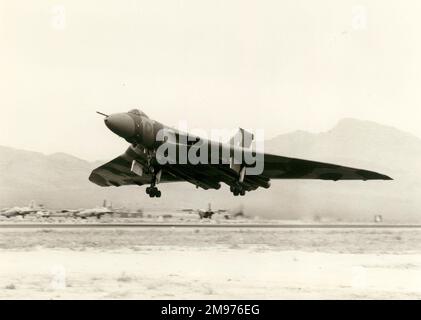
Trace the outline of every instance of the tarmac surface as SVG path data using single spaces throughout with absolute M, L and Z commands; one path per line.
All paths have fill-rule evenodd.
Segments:
M 252 224 L 248 223 L 240 224 L 236 224 L 192 223 L 111 223 L 33 223 L 4 223 L 0 225 L 0 229 L 21 229 L 25 228 L 29 229 L 48 228 L 56 229 L 61 228 L 67 229 L 68 228 L 262 228 L 269 229 L 273 228 L 288 229 L 370 229 L 385 228 L 389 229 L 402 228 L 416 229 L 421 228 L 421 225 L 417 224 Z
M 237 221 L 199 221 L 188 223 L 164 221 L 160 223 L 134 221 L 130 223 L 90 219 L 58 222 L 52 221 L 44 223 L 18 220 L 14 223 L 3 221 L 0 229 L 0 299 L 258 299 L 421 299 L 421 230 L 419 225 L 370 223 L 363 224 L 317 223 L 297 223 Z

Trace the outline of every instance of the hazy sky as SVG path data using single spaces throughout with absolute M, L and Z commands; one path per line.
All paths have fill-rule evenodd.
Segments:
M 0 0 L 0 131 L 0 144 L 48 153 L 64 151 L 86 159 L 107 159 L 123 153 L 127 144 L 109 131 L 95 111 L 100 110 L 106 113 L 119 112 L 139 107 L 151 117 L 169 125 L 176 125 L 179 120 L 186 120 L 191 127 L 206 128 L 231 128 L 239 126 L 265 129 L 267 137 L 297 129 L 312 131 L 327 130 L 343 117 L 354 117 L 391 125 L 421 136 L 421 34 L 421 1 L 339 1 L 335 0 L 303 1 L 188 0 L 128 1 L 46 1 Z

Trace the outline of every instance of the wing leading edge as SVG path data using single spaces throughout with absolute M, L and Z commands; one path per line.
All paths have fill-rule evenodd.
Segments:
M 137 158 L 136 152 L 129 148 L 125 153 L 116 158 L 93 170 L 89 176 L 89 180 L 97 185 L 105 187 L 109 186 L 138 185 L 149 184 L 152 179 L 152 174 L 145 174 L 141 176 L 137 175 L 131 171 L 131 165 L 133 160 Z M 178 179 L 172 175 L 164 171 L 161 178 L 161 182 L 170 182 L 183 181 L 182 179 Z

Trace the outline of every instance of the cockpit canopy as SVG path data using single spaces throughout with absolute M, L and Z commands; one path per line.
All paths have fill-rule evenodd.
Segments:
M 143 117 L 149 118 L 146 114 L 138 109 L 133 109 L 127 112 L 133 114 L 140 116 L 144 116 Z

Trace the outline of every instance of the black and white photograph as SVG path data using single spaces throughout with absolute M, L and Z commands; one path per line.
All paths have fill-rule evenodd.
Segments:
M 176 315 L 188 318 L 207 315 L 257 316 L 262 310 L 259 300 L 417 300 L 421 298 L 421 1 L 340 0 L 154 0 L 72 0 L 0 1 L 0 300 L 165 300 L 156 317 Z M 215 301 L 239 301 L 228 305 L 209 303 L 207 308 L 184 307 L 179 302 L 192 300 Z

